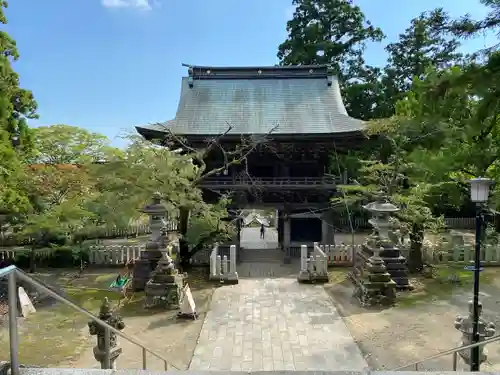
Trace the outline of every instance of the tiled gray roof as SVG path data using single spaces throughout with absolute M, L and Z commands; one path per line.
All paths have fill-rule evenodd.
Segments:
M 255 79 L 226 79 L 214 77 L 210 79 L 194 79 L 192 88 L 189 87 L 189 77 L 182 78 L 181 97 L 175 119 L 160 125 L 151 125 L 137 128 L 164 131 L 166 127 L 178 135 L 214 135 L 226 132 L 229 123 L 232 127 L 231 133 L 242 134 L 265 134 L 278 125 L 272 134 L 320 134 L 349 132 L 362 130 L 363 122 L 348 116 L 342 101 L 336 77 L 330 77 L 332 83 L 329 87 L 326 77 L 284 78 L 275 77 Z

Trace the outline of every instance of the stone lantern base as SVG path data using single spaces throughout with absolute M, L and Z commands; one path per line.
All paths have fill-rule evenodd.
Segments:
M 354 295 L 363 307 L 370 307 L 379 305 L 388 306 L 395 304 L 396 294 L 396 283 L 391 279 L 391 275 L 387 271 L 383 259 L 378 255 L 378 251 L 375 251 L 374 255 L 369 258 L 366 263 L 364 269 L 361 274 L 357 275 L 354 280 L 356 284 Z
M 117 369 L 117 365 L 116 364 L 117 359 L 122 352 L 122 348 L 119 347 L 115 347 L 110 349 L 109 357 L 110 365 L 110 369 L 116 370 Z M 104 363 L 105 357 L 105 352 L 96 346 L 93 349 L 94 356 L 97 361 L 101 364 L 101 369 L 106 369 L 106 364 Z

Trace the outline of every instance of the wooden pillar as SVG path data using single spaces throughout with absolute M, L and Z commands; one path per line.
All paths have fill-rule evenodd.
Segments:
M 322 213 L 321 217 L 322 223 L 322 235 L 321 240 L 322 244 L 327 245 L 334 245 L 335 243 L 333 223 L 333 214 L 331 210 L 327 210 Z
M 285 263 L 290 263 L 291 259 L 290 251 L 291 239 L 291 222 L 288 211 L 284 211 L 283 226 L 283 245 L 285 253 L 284 259 Z

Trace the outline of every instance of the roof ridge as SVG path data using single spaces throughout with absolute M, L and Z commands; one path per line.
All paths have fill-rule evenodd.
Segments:
M 183 65 L 188 67 L 188 75 L 194 79 L 248 79 L 271 78 L 326 78 L 330 75 L 328 65 L 312 65 L 290 66 L 268 66 L 226 67 L 198 66 Z

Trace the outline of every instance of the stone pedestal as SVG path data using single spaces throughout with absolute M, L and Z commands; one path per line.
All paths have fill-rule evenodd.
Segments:
M 395 303 L 396 295 L 396 283 L 391 279 L 391 275 L 388 273 L 383 260 L 379 254 L 383 249 L 373 249 L 373 255 L 368 259 L 362 272 L 356 279 L 355 297 L 359 300 L 360 304 L 365 307 L 369 307 L 378 305 L 389 306 Z
M 133 275 L 132 284 L 133 291 L 143 291 L 146 284 L 151 277 L 151 273 L 156 269 L 158 262 L 162 256 L 162 250 L 165 250 L 165 234 L 163 230 L 165 223 L 164 216 L 165 218 L 166 211 L 165 207 L 161 204 L 161 198 L 157 192 L 153 197 L 152 202 L 139 211 L 150 216 L 150 220 L 151 234 L 147 244 L 145 250 L 141 252 L 140 258 L 135 261 L 132 274 Z
M 455 321 L 454 325 L 456 329 L 462 332 L 462 340 L 460 346 L 469 345 L 473 343 L 473 301 L 469 301 L 468 305 L 469 307 L 469 314 L 466 316 L 458 316 Z M 480 314 L 478 327 L 479 335 L 479 341 L 481 342 L 495 334 L 495 324 L 491 322 L 487 322 L 481 318 L 482 308 L 482 304 L 479 302 L 479 314 Z M 472 349 L 459 352 L 459 354 L 466 364 L 471 364 L 471 355 Z M 487 352 L 484 346 L 479 346 L 480 354 L 480 363 L 487 361 Z
M 118 357 L 122 352 L 122 348 L 118 347 L 117 335 L 113 332 L 109 332 L 109 343 L 106 343 L 106 338 L 105 329 L 96 322 L 92 320 L 88 324 L 90 335 L 97 335 L 97 344 L 93 349 L 94 357 L 100 364 L 102 369 L 117 369 L 116 362 Z M 118 330 L 124 330 L 125 325 L 121 317 L 113 312 L 106 296 L 102 303 L 98 317 L 109 325 Z M 107 363 L 106 356 L 108 349 L 109 351 L 109 363 Z
M 176 269 L 171 258 L 165 253 L 160 261 L 150 280 L 146 283 L 145 292 L 146 296 L 145 307 L 149 307 L 161 305 L 171 308 L 178 307 L 184 284 L 184 275 L 180 275 Z
M 152 273 L 156 268 L 158 263 L 162 256 L 162 253 L 159 248 L 159 244 L 151 242 L 146 245 L 146 249 L 142 251 L 139 259 L 135 260 L 132 273 L 133 277 L 132 282 L 132 289 L 135 291 L 143 291 L 147 282 L 150 278 Z
M 388 242 L 379 241 L 375 238 L 368 240 L 362 247 L 361 251 L 358 252 L 356 261 L 357 267 L 364 266 L 369 258 L 373 255 L 373 248 L 381 249 L 380 255 L 386 267 L 387 271 L 391 276 L 392 280 L 396 283 L 396 288 L 401 290 L 410 289 L 408 270 L 406 266 L 406 261 L 405 257 L 401 255 L 399 248 Z

